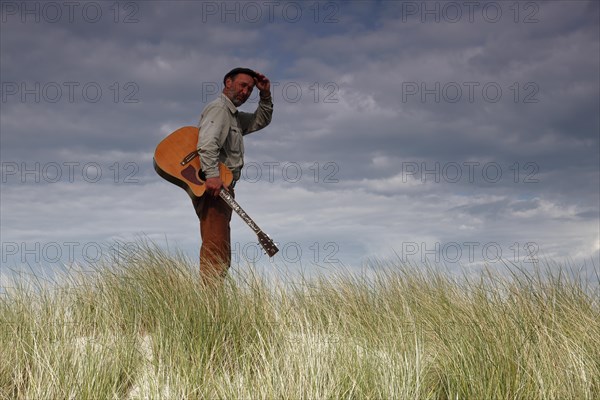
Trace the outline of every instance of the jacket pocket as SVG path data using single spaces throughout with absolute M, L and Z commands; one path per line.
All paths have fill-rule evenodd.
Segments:
M 243 156 L 244 150 L 242 130 L 237 127 L 231 127 L 229 133 L 228 139 L 229 145 L 229 151 L 230 155 L 236 158 L 240 158 L 239 162 Z

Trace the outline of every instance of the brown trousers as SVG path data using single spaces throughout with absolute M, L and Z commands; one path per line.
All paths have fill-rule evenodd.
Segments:
M 231 260 L 230 225 L 232 210 L 221 198 L 210 195 L 206 193 L 201 198 L 195 199 L 192 202 L 200 222 L 201 247 L 200 252 L 200 272 L 203 282 L 207 283 L 219 280 L 225 277 L 230 266 Z M 234 196 L 233 188 L 230 188 L 230 193 Z

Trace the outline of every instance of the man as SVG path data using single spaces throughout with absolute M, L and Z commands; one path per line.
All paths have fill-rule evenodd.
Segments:
M 205 195 L 193 202 L 196 213 L 200 220 L 200 231 L 202 242 L 200 253 L 200 272 L 204 282 L 208 282 L 220 277 L 224 277 L 230 265 L 231 256 L 230 233 L 230 223 L 232 211 L 226 203 L 218 196 L 222 186 L 234 196 L 233 188 L 240 177 L 244 154 L 243 135 L 262 129 L 271 122 L 273 107 L 269 78 L 248 68 L 235 68 L 224 76 L 224 89 L 218 98 L 207 105 L 200 116 L 198 147 L 202 169 L 206 176 L 205 186 L 206 190 Z M 255 113 L 240 112 L 236 109 L 247 101 L 255 85 L 260 92 L 260 100 Z M 225 164 L 233 173 L 233 181 L 229 188 L 225 186 L 219 175 L 218 162 Z

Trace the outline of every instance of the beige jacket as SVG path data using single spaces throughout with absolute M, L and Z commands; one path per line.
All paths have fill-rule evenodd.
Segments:
M 207 105 L 202 113 L 198 124 L 199 130 L 198 148 L 200 155 L 202 168 L 207 178 L 219 176 L 218 161 L 224 163 L 232 172 L 235 180 L 239 180 L 241 171 L 244 164 L 244 152 L 243 135 L 259 130 L 265 127 L 271 122 L 273 110 L 272 99 L 260 100 L 257 108 L 254 113 L 239 112 L 234 105 L 222 92 L 219 97 Z

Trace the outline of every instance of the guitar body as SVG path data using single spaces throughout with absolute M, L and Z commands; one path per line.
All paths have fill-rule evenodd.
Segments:
M 185 126 L 175 131 L 160 142 L 156 148 L 153 161 L 155 170 L 162 178 L 184 189 L 192 199 L 201 197 L 205 191 L 205 177 L 202 172 L 200 159 L 197 149 L 198 135 L 199 131 L 197 127 L 191 126 Z M 226 189 L 221 188 L 219 195 L 244 221 L 257 235 L 259 243 L 267 255 L 271 258 L 278 252 L 278 248 L 271 238 L 260 229 L 256 224 L 245 212 Z M 233 174 L 224 164 L 219 163 L 220 177 L 226 187 L 233 182 Z
M 200 156 L 196 153 L 198 138 L 198 128 L 193 126 L 186 126 L 176 130 L 160 142 L 156 148 L 154 156 L 154 167 L 156 171 L 161 177 L 185 190 L 191 198 L 197 198 L 202 196 L 205 191 L 205 178 L 201 169 Z M 223 164 L 219 162 L 220 176 L 225 185 L 228 186 L 233 182 L 233 176 L 230 170 Z

